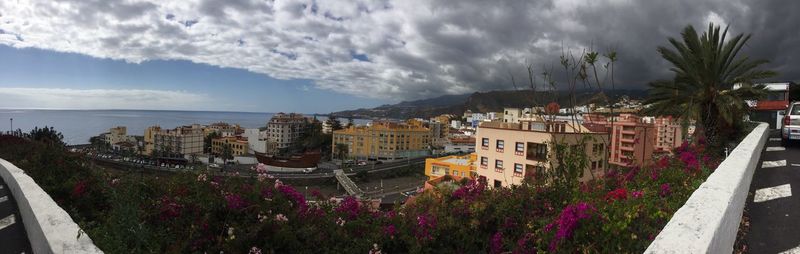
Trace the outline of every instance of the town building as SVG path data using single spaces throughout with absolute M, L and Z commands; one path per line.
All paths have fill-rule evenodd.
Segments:
M 616 119 L 611 127 L 612 133 L 612 141 L 610 147 L 611 154 L 608 162 L 615 165 L 622 166 L 636 165 L 641 166 L 651 163 L 654 150 L 656 143 L 656 135 L 658 132 L 653 124 L 644 122 L 641 117 L 630 114 L 620 114 Z
M 612 119 L 603 114 L 588 113 L 583 115 L 583 126 L 594 132 L 610 133 L 612 140 L 610 148 L 609 163 L 614 165 L 623 166 L 635 165 L 642 166 L 652 162 L 653 155 L 659 153 L 670 152 L 676 147 L 680 146 L 684 139 L 682 127 L 676 119 L 670 116 L 662 117 L 642 117 L 631 114 L 624 113 Z
M 287 148 L 293 144 L 303 133 L 305 125 L 309 122 L 308 119 L 301 114 L 291 113 L 287 114 L 283 113 L 279 113 L 274 115 L 267 124 L 267 138 L 269 142 L 268 153 L 275 153 L 281 149 Z
M 461 138 L 449 138 L 449 142 L 445 145 L 444 152 L 447 153 L 464 153 L 462 152 L 470 153 L 475 152 L 475 137 L 463 137 Z
M 753 109 L 750 114 L 750 119 L 754 121 L 765 122 L 769 124 L 770 128 L 777 129 L 782 128 L 785 112 L 789 104 L 789 89 L 795 83 L 787 82 L 783 82 L 781 83 L 762 83 L 757 85 L 763 85 L 767 93 L 766 98 L 756 101 L 747 101 L 748 105 Z M 732 89 L 739 89 L 743 84 L 735 84 Z
M 654 119 L 653 123 L 656 128 L 656 133 L 655 152 L 671 152 L 675 148 L 681 146 L 684 140 L 683 129 L 679 121 L 671 116 L 664 117 L 658 117 Z
M 451 120 L 450 125 L 451 128 L 456 129 L 460 129 L 462 126 L 462 122 L 459 120 Z
M 476 154 L 460 155 L 454 155 L 437 158 L 427 158 L 425 162 L 425 174 L 428 178 L 430 180 L 447 175 L 465 177 L 472 177 L 476 175 L 474 163 L 476 159 Z
M 174 129 L 163 129 L 159 126 L 148 127 L 145 131 L 144 141 L 145 143 L 145 151 L 148 155 L 158 151 L 184 155 L 195 154 L 199 154 L 203 152 L 204 138 L 204 132 L 202 127 L 196 123 L 190 126 L 181 126 Z
M 136 144 L 137 140 L 132 136 L 127 136 L 127 128 L 124 126 L 118 126 L 109 129 L 109 132 L 103 135 L 105 142 L 109 145 L 113 147 L 118 144 L 123 142 L 128 143 Z
M 245 130 L 242 136 L 247 139 L 248 147 L 248 151 L 251 153 L 262 153 L 262 154 L 267 152 L 268 142 L 267 135 L 266 131 L 262 131 L 258 129 L 245 129 Z
M 523 116 L 523 110 L 519 108 L 504 108 L 503 121 L 503 122 L 508 123 L 518 123 L 521 117 L 522 118 Z
M 479 176 L 485 178 L 489 186 L 496 187 L 505 187 L 521 184 L 526 176 L 533 175 L 537 172 L 545 172 L 558 164 L 555 154 L 555 144 L 567 145 L 571 149 L 577 149 L 586 153 L 588 162 L 582 175 L 578 180 L 585 181 L 602 175 L 607 167 L 605 160 L 606 149 L 608 141 L 607 134 L 592 132 L 580 125 L 562 121 L 546 121 L 542 120 L 532 121 L 524 120 L 519 123 L 483 122 L 477 130 L 476 139 L 477 172 Z
M 209 125 L 204 128 L 204 135 L 206 136 L 213 132 L 215 132 L 221 136 L 219 137 L 228 137 L 240 135 L 245 132 L 243 128 L 237 124 L 230 124 L 223 122 L 216 122 L 218 123 L 213 123 Z
M 247 141 L 245 138 L 237 137 L 223 137 L 221 138 L 216 138 L 212 140 L 212 154 L 219 156 L 221 156 L 223 152 L 225 146 L 230 146 L 231 150 L 233 156 L 241 156 L 249 154 L 249 146 Z
M 381 160 L 405 158 L 427 155 L 431 144 L 432 134 L 430 129 L 424 127 L 414 121 L 411 120 L 406 123 L 401 123 L 385 121 L 377 121 L 368 126 L 355 126 L 345 129 L 333 131 L 332 154 L 338 154 L 337 148 L 337 144 L 344 144 L 347 148 L 346 154 L 350 158 L 354 158 L 377 159 Z

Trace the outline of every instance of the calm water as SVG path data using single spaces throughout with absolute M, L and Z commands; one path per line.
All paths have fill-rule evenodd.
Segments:
M 159 125 L 163 128 L 172 128 L 183 125 L 189 125 L 194 123 L 203 124 L 208 124 L 220 121 L 239 124 L 245 128 L 257 128 L 265 126 L 267 121 L 272 117 L 272 113 L 220 112 L 180 111 L 125 110 L 37 110 L 15 109 L 0 109 L 0 131 L 9 130 L 10 126 L 9 118 L 13 118 L 13 128 L 27 132 L 35 127 L 52 126 L 63 134 L 67 144 L 83 144 L 88 143 L 89 138 L 108 131 L 109 128 L 117 126 L 126 126 L 129 135 L 143 135 L 145 128 L 155 125 Z M 356 120 L 356 123 L 365 123 L 367 120 Z M 320 120 L 327 119 L 324 117 L 316 117 Z

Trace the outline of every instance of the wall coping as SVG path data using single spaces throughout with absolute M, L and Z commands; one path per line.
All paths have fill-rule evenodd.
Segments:
M 645 251 L 645 253 L 732 253 L 736 237 L 752 179 L 763 149 L 768 138 L 769 124 L 760 122 L 741 142 L 697 190 L 693 192 L 687 201 L 675 214 Z
M 104 253 L 95 246 L 90 238 L 55 201 L 22 170 L 4 159 L 0 159 L 0 175 L 4 180 L 17 203 L 20 215 L 33 251 L 35 253 Z

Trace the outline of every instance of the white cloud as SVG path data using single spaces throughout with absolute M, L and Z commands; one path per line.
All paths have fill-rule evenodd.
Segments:
M 206 95 L 180 91 L 157 90 L 121 89 L 70 89 L 48 88 L 0 88 L 0 108 L 48 108 L 71 109 L 95 109 L 99 108 L 108 109 L 163 109 L 167 108 L 182 109 L 199 109 L 208 108 L 212 100 Z
M 537 1 L 355 0 L 351 1 L 273 0 L 199 0 L 177 1 L 145 0 L 19 0 L 0 2 L 0 43 L 17 47 L 32 47 L 137 62 L 155 59 L 178 59 L 224 67 L 240 68 L 282 79 L 311 79 L 317 87 L 368 97 L 403 99 L 435 96 L 444 93 L 460 93 L 491 89 L 510 89 L 508 71 L 521 74 L 523 65 L 532 64 L 536 67 L 556 64 L 561 48 L 579 49 L 592 44 L 600 48 L 614 46 L 620 51 L 619 78 L 626 86 L 641 85 L 667 72 L 655 51 L 655 46 L 666 44 L 666 36 L 676 36 L 685 24 L 703 25 L 704 20 L 741 20 L 747 24 L 749 10 L 736 1 L 707 0 L 653 1 L 630 1 L 610 0 L 588 1 L 569 0 Z M 366 57 L 368 61 L 354 59 L 355 54 Z

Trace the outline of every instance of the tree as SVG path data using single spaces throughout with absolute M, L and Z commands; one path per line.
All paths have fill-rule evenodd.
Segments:
M 349 149 L 347 144 L 339 143 L 338 142 L 335 146 L 335 157 L 341 160 L 345 160 L 348 156 L 349 154 L 348 149 Z
M 212 141 L 215 139 L 220 137 L 220 134 L 217 132 L 216 131 L 209 133 L 204 139 L 204 153 L 210 153 L 211 151 L 212 145 Z
M 758 69 L 767 60 L 752 60 L 746 56 L 739 56 L 740 50 L 751 37 L 740 34 L 726 41 L 728 27 L 720 33 L 720 27 L 713 24 L 700 36 L 691 25 L 686 27 L 681 34 L 682 42 L 674 38 L 668 38 L 674 49 L 661 46 L 657 48 L 662 57 L 672 64 L 671 70 L 674 74 L 674 79 L 666 81 L 657 81 L 650 84 L 650 96 L 646 102 L 651 105 L 645 112 L 657 115 L 673 115 L 686 119 L 697 120 L 695 138 L 704 137 L 711 146 L 719 147 L 726 136 L 731 134 L 730 130 L 735 130 L 741 121 L 741 117 L 749 109 L 744 99 L 754 99 L 764 95 L 762 88 L 752 86 L 753 81 L 774 76 L 776 72 Z M 733 84 L 744 84 L 741 89 L 733 89 Z
M 328 119 L 326 121 L 331 128 L 332 131 L 344 129 L 341 123 L 334 115 L 330 115 Z
M 28 134 L 29 138 L 32 140 L 50 145 L 59 146 L 65 146 L 65 143 L 63 141 L 63 135 L 52 127 L 45 126 L 44 128 L 40 128 L 36 127 Z
M 234 158 L 232 149 L 230 144 L 225 144 L 222 149 L 221 156 L 221 157 L 223 160 L 223 164 L 227 165 L 227 161 L 230 160 L 232 160 Z
M 348 121 L 346 126 L 344 127 L 346 128 L 350 128 L 354 126 L 354 119 L 352 117 L 348 117 L 347 119 Z

